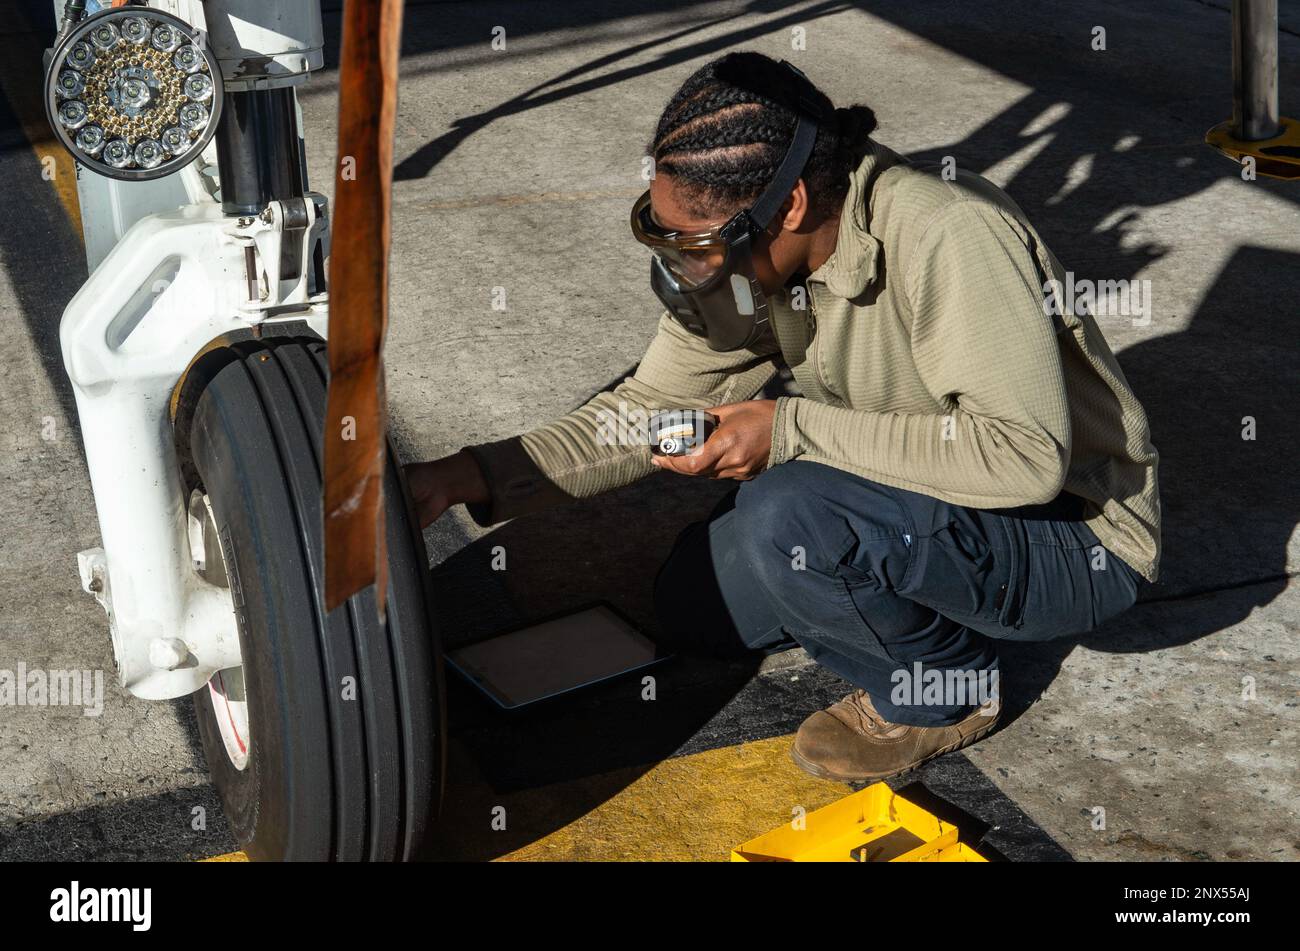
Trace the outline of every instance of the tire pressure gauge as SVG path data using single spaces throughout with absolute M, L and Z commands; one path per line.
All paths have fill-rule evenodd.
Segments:
M 702 445 L 717 427 L 718 421 L 716 417 L 702 410 L 676 410 L 657 413 L 650 418 L 649 425 L 650 446 L 652 454 L 666 456 L 680 456 L 685 455 Z

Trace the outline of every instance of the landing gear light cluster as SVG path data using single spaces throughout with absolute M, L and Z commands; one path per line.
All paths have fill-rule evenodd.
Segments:
M 96 11 L 94 2 L 54 0 L 63 25 L 48 60 L 46 98 L 51 126 L 81 167 L 78 183 L 91 276 L 65 309 L 60 328 L 63 361 L 72 381 L 103 544 L 77 556 L 83 585 L 106 609 L 120 684 L 143 700 L 193 696 L 208 764 L 233 831 L 251 857 L 261 859 L 385 860 L 418 858 L 425 850 L 440 798 L 445 743 L 441 667 L 429 596 L 425 550 L 391 446 L 387 470 L 388 610 L 382 623 L 368 590 L 328 614 L 323 608 L 322 441 L 326 386 L 328 204 L 308 187 L 296 87 L 324 62 L 317 0 L 163 0 Z

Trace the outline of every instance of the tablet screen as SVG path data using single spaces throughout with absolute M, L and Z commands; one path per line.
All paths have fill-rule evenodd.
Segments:
M 592 684 L 646 665 L 656 660 L 656 645 L 606 605 L 597 605 L 563 617 L 544 621 L 448 652 L 447 661 L 505 708 L 516 707 Z

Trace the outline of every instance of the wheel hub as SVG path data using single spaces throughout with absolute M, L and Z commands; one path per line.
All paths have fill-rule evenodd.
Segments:
M 248 703 L 245 688 L 243 667 L 241 665 L 217 671 L 207 684 L 217 724 L 227 756 L 234 768 L 241 771 L 246 768 L 251 750 Z M 209 497 L 197 489 L 192 492 L 189 507 L 189 534 L 191 551 L 196 571 L 211 584 L 229 589 L 226 554 L 222 549 Z

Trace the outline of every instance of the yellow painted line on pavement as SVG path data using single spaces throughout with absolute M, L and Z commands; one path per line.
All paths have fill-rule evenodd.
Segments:
M 731 848 L 779 826 L 848 795 L 848 785 L 816 779 L 798 769 L 788 757 L 793 736 L 782 736 L 665 760 L 631 782 L 622 791 L 578 819 L 532 843 L 502 856 L 504 861 L 727 861 Z M 543 791 L 549 796 L 562 799 L 576 785 L 569 782 Z
M 11 24 L 19 29 L 0 35 L 0 90 L 12 109 L 42 168 L 42 173 L 52 185 L 74 232 L 80 240 L 82 229 L 76 182 L 76 169 L 72 157 L 56 139 L 48 124 L 43 101 L 44 79 L 41 70 L 41 57 L 45 43 L 52 39 L 41 35 L 18 8 L 12 12 Z
M 248 862 L 249 860 L 246 854 L 242 852 L 233 852 L 202 859 L 201 862 Z
M 645 191 L 644 187 L 624 187 L 574 191 L 550 191 L 533 193 L 488 195 L 461 199 L 432 200 L 422 199 L 399 203 L 413 210 L 434 211 L 467 209 L 491 206 L 513 206 L 542 203 L 637 199 Z
M 452 775 L 471 780 L 449 787 L 433 853 L 443 859 L 522 861 L 726 861 L 731 848 L 794 819 L 798 808 L 808 813 L 850 793 L 848 785 L 816 779 L 800 771 L 788 757 L 793 736 L 781 736 L 666 759 L 650 766 L 629 768 L 501 795 L 473 776 L 473 764 L 460 762 L 454 743 L 451 751 Z
M 448 860 L 547 861 L 727 861 L 731 848 L 794 819 L 799 809 L 807 813 L 841 799 L 852 790 L 845 784 L 816 779 L 800 771 L 788 757 L 793 736 L 781 736 L 664 760 L 650 767 L 628 768 L 541 787 L 502 794 L 495 793 L 452 744 L 451 757 L 456 784 L 449 787 L 432 857 Z M 243 852 L 225 854 L 203 861 L 248 861 Z

